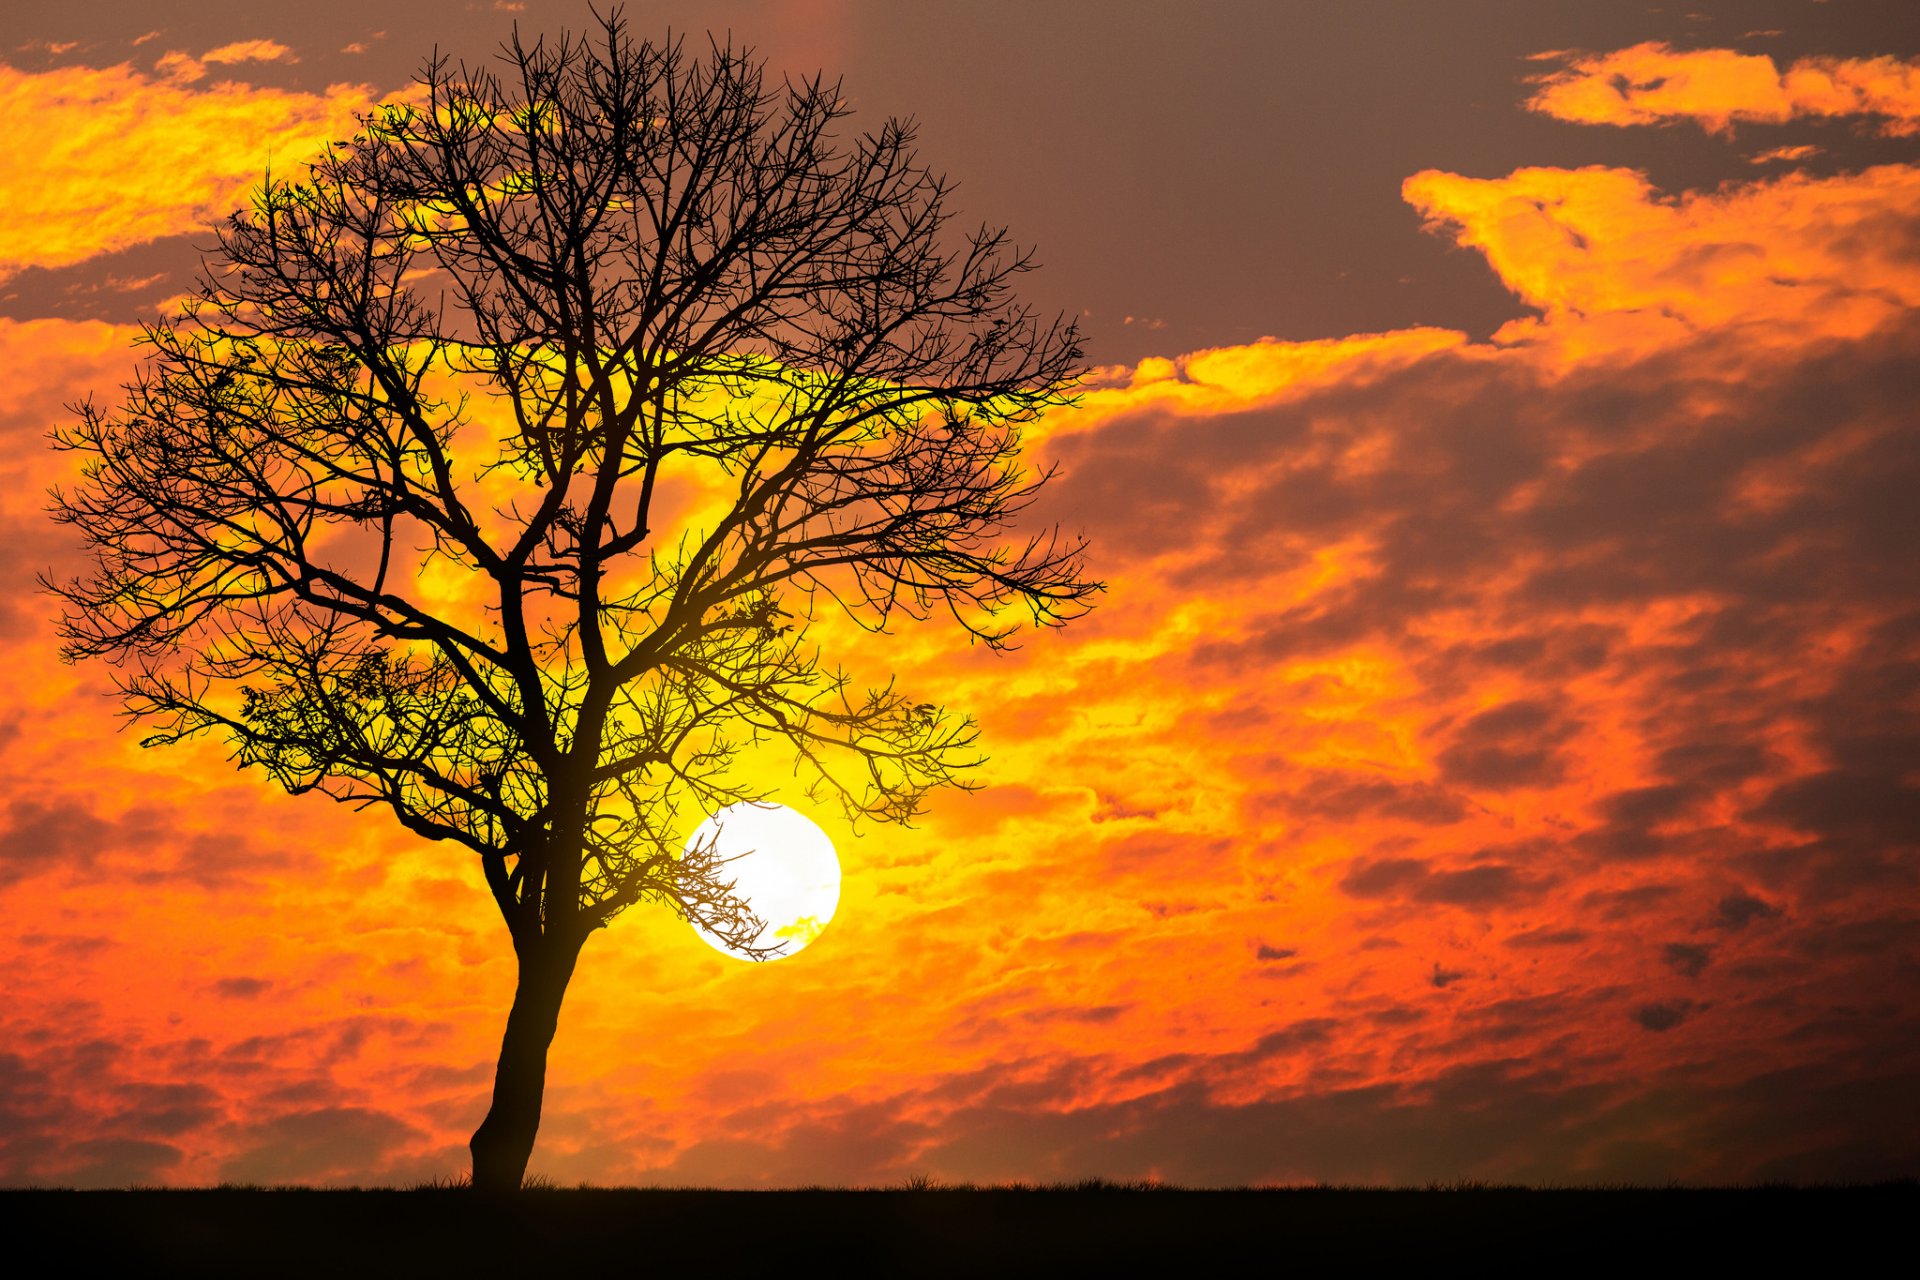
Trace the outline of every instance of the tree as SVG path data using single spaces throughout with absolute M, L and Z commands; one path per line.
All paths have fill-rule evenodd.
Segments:
M 712 848 L 683 848 L 688 816 L 762 795 L 740 772 L 743 750 L 787 749 L 811 793 L 870 819 L 902 823 L 979 761 L 973 721 L 893 687 L 862 688 L 821 654 L 810 625 L 835 612 L 872 631 L 942 613 L 972 640 L 999 648 L 1024 624 L 1060 625 L 1092 603 L 1077 541 L 1012 530 L 1044 479 L 1018 464 L 1020 426 L 1069 398 L 1080 354 L 1074 327 L 1020 303 L 1010 285 L 1033 264 L 999 229 L 956 234 L 946 181 L 918 163 L 908 123 L 843 139 L 841 88 L 818 77 L 773 86 L 745 51 L 631 41 L 616 10 L 593 36 L 504 45 L 500 73 L 429 59 L 409 102 L 384 108 L 292 182 L 272 176 L 218 233 L 193 298 L 175 318 L 144 329 L 145 359 L 119 408 L 82 404 L 54 441 L 85 456 L 81 480 L 52 504 L 94 553 L 89 573 L 58 584 L 66 656 L 112 658 L 126 710 L 158 745 L 212 734 L 287 789 L 389 810 L 407 830 L 472 854 L 507 926 L 519 967 L 488 1114 L 470 1142 L 476 1188 L 518 1187 L 536 1138 L 549 1047 L 568 982 L 586 938 L 637 901 L 662 903 L 738 947 L 759 948 L 761 929 Z M 726 495 L 709 519 L 661 529 L 668 492 Z

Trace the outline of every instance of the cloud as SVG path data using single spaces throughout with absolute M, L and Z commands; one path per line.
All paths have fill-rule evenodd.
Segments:
M 1356 861 L 1342 878 L 1339 887 L 1350 895 L 1363 898 L 1390 898 L 1467 907 L 1485 907 L 1508 903 L 1539 892 L 1540 886 L 1529 882 L 1516 866 L 1501 862 L 1482 863 L 1451 870 L 1434 870 L 1420 859 L 1389 857 Z
M 182 85 L 195 83 L 207 77 L 209 65 L 220 66 L 252 61 L 267 62 L 298 62 L 289 48 L 272 40 L 255 39 L 230 43 L 207 51 L 197 58 L 177 50 L 167 52 L 155 61 L 155 69 L 171 82 Z
M 1074 1069 L 1061 1063 L 1023 1099 L 986 1089 L 940 1099 L 912 1092 L 809 1112 L 769 1127 L 758 1112 L 731 1118 L 729 1137 L 702 1142 L 647 1172 L 642 1181 L 659 1185 L 712 1184 L 736 1187 L 805 1185 L 816 1170 L 835 1181 L 887 1186 L 917 1172 L 954 1183 L 1154 1177 L 1181 1185 L 1413 1184 L 1484 1180 L 1547 1183 L 1737 1183 L 1784 1170 L 1803 1180 L 1897 1178 L 1911 1155 L 1902 1145 L 1915 1111 L 1899 1074 L 1877 1070 L 1849 1085 L 1813 1069 L 1757 1072 L 1726 1086 L 1678 1082 L 1642 1089 L 1628 1083 L 1583 1081 L 1509 1057 L 1453 1069 L 1419 1082 L 1394 1081 L 1228 1101 L 1186 1082 L 1089 1105 L 1065 1105 L 1077 1088 Z M 1837 1123 L 1856 1140 L 1850 1147 L 1822 1145 Z M 1886 1119 L 1877 1132 L 1859 1124 L 1863 1110 Z
M 415 1071 L 374 1092 L 390 1095 L 379 1105 L 367 1103 L 367 1077 L 391 1070 L 384 1053 L 395 1042 L 420 1045 L 420 1027 L 307 1013 L 304 1026 L 288 1034 L 237 1040 L 169 1035 L 167 1026 L 119 1015 L 110 1023 L 99 1006 L 13 1009 L 0 1025 L 10 1049 L 0 1055 L 0 1185 L 126 1186 L 130 1183 L 241 1181 L 384 1181 L 413 1173 L 417 1159 L 442 1151 L 426 1141 L 422 1122 L 451 1089 L 464 1095 L 471 1088 Z M 248 1016 L 257 1026 L 273 1016 L 257 1008 Z M 42 983 L 55 970 L 35 970 Z
M 230 64 L 248 61 L 289 61 L 291 51 L 288 47 L 275 41 L 266 39 L 252 39 L 225 44 L 199 55 L 202 62 L 217 64 Z
M 1444 780 L 1485 790 L 1498 790 L 1556 781 L 1565 771 L 1558 749 L 1578 732 L 1579 724 L 1562 720 L 1550 705 L 1536 701 L 1517 701 L 1477 713 L 1451 734 L 1449 744 L 1434 757 Z
M 1554 947 L 1576 945 L 1589 939 L 1592 935 L 1588 930 L 1577 928 L 1540 927 L 1513 934 L 1504 941 L 1507 946 L 1521 948 Z
M 1663 957 L 1668 966 L 1684 976 L 1697 977 L 1705 970 L 1711 960 L 1712 948 L 1706 945 L 1682 943 L 1668 943 L 1663 950 Z
M 1462 793 L 1439 785 L 1328 771 L 1314 776 L 1301 790 L 1275 801 L 1275 807 L 1304 821 L 1317 818 L 1343 823 L 1367 816 L 1403 819 L 1427 825 L 1445 826 L 1465 818 L 1470 808 Z
M 92 810 L 86 791 L 74 791 L 40 800 L 14 797 L 0 814 L 0 887 L 32 876 L 53 875 L 76 880 L 105 878 L 149 882 L 166 879 L 210 887 L 257 881 L 264 874 L 284 871 L 298 855 L 259 847 L 247 832 L 220 828 L 196 829 L 163 808 L 139 804 L 109 819 Z
M 1035 462 L 1061 464 L 1033 515 L 1088 532 L 1109 595 L 1095 615 L 1001 660 L 911 628 L 854 654 L 979 715 L 992 753 L 982 795 L 938 797 L 922 829 L 854 835 L 824 813 L 848 871 L 842 910 L 807 953 L 773 966 L 732 966 L 663 913 L 637 913 L 591 943 L 561 1023 L 538 1167 L 601 1180 L 887 1183 L 918 1169 L 950 1179 L 1149 1175 L 1185 1182 L 1817 1178 L 1910 1172 L 1911 1148 L 1885 1118 L 1910 1115 L 1920 977 L 1912 942 L 1920 627 L 1911 372 L 1920 360 L 1920 180 L 1908 166 L 1821 178 L 1775 173 L 1709 192 L 1664 192 L 1626 169 L 1524 169 L 1492 180 L 1428 171 L 1405 194 L 1435 228 L 1481 256 L 1530 312 L 1484 342 L 1447 328 L 1237 345 L 1102 371 L 1082 402 L 1034 429 Z M 458 1153 L 484 1109 L 513 960 L 470 866 L 362 816 L 233 777 L 217 745 L 143 754 L 113 735 L 98 673 L 58 666 L 25 585 L 0 637 L 10 866 L 0 903 L 35 924 L 0 942 L 19 994 L 3 1014 L 4 1178 L 329 1179 L 424 1176 Z M 35 558 L 69 554 L 44 532 L 38 496 L 63 465 L 36 446 L 74 387 L 111 385 L 128 358 L 124 328 L 0 321 L 0 352 L 20 379 L 6 406 L 0 525 L 23 541 L 6 568 L 23 585 Z M 288 857 L 261 878 L 216 857 L 227 832 Z M 152 1092 L 184 1079 L 208 1097 Z
M 1635 1008 L 1632 1013 L 1632 1019 L 1648 1031 L 1658 1033 L 1672 1030 L 1690 1017 L 1698 1007 L 1694 1002 L 1682 998 L 1648 1003 Z
M 1622 170 L 1524 170 L 1493 181 L 1430 173 L 1408 183 L 1408 199 L 1486 259 L 1537 313 L 1483 343 L 1443 342 L 1388 366 L 1316 349 L 1336 378 L 1296 377 L 1283 343 L 1250 344 L 1215 367 L 1271 366 L 1243 399 L 1179 376 L 1195 359 L 1108 388 L 1047 446 L 1064 469 L 1047 514 L 1090 533 L 1115 586 L 1094 640 L 1106 656 L 1098 678 L 1189 714 L 1150 733 L 1187 776 L 1241 796 L 1240 820 L 1185 839 L 1138 833 L 1128 875 L 1204 898 L 1202 876 L 1228 874 L 1269 905 L 1246 914 L 1261 929 L 1311 940 L 1315 982 L 1398 1005 L 1439 976 L 1459 1018 L 1541 992 L 1586 991 L 1593 999 L 1549 1001 L 1527 1020 L 1487 1023 L 1564 1062 L 1549 1032 L 1604 1043 L 1603 1018 L 1671 1032 L 1713 1004 L 1715 1030 L 1767 1055 L 1784 1027 L 1746 1001 L 1777 1000 L 1805 1027 L 1851 983 L 1886 981 L 1852 965 L 1900 935 L 1861 916 L 1912 885 L 1916 625 L 1910 490 L 1920 479 L 1906 387 L 1920 350 L 1914 170 L 1897 166 L 1821 180 L 1792 175 L 1673 196 Z M 1694 998 L 1598 999 L 1603 978 L 1663 966 L 1693 983 Z M 1377 1050 L 1399 1064 L 1467 1054 L 1487 1030 L 1436 1043 L 1427 1017 Z M 1691 932 L 1706 923 L 1727 941 L 1647 947 L 1648 931 Z M 1083 738 L 1049 757 L 1052 776 L 1103 757 Z M 1062 673 L 1092 720 L 1111 699 Z M 1458 927 L 1481 919 L 1509 944 L 1490 950 Z M 1686 1052 L 1648 1048 L 1650 1080 Z M 1850 1129 L 1856 1151 L 1873 1144 L 1864 1118 Z M 1886 1026 L 1848 1032 L 1889 1047 Z
M 1757 165 L 1775 163 L 1794 163 L 1811 158 L 1820 154 L 1822 149 L 1812 144 L 1795 144 L 1772 148 L 1749 157 L 1749 163 Z
M 60 805 L 51 806 L 23 798 L 14 798 L 0 824 L 0 847 L 5 849 L 4 858 L 0 858 L 0 880 L 12 880 L 56 868 L 91 870 L 104 845 L 116 836 L 112 825 L 87 810 Z
M 1738 930 L 1757 920 L 1776 918 L 1781 914 L 1779 908 L 1751 895 L 1736 892 L 1727 895 L 1720 900 L 1715 909 L 1715 921 L 1720 928 L 1731 930 Z
M 1577 123 L 1628 126 L 1690 120 L 1713 132 L 1729 132 L 1735 123 L 1779 124 L 1802 118 L 1875 117 L 1885 135 L 1908 136 L 1920 131 L 1920 63 L 1889 57 L 1861 58 L 1809 57 L 1782 67 L 1766 55 L 1744 55 L 1728 49 L 1676 50 L 1662 42 L 1647 42 L 1602 54 L 1550 54 L 1541 57 L 1566 63 L 1562 69 L 1536 77 L 1537 88 L 1525 105 L 1531 110 Z
M 1435 229 L 1484 254 L 1507 287 L 1542 315 L 1510 322 L 1495 335 L 1496 342 L 1542 344 L 1569 361 L 1653 354 L 1691 347 L 1706 332 L 1738 333 L 1750 343 L 1788 350 L 1822 338 L 1860 338 L 1920 306 L 1920 262 L 1913 231 L 1920 214 L 1920 167 L 1892 165 L 1824 178 L 1791 173 L 1772 180 L 1665 196 L 1641 173 L 1617 168 L 1525 168 L 1498 179 L 1475 179 L 1429 169 L 1406 179 L 1402 192 Z M 1696 359 L 1720 358 L 1713 351 L 1697 351 Z
M 166 236 L 200 231 L 242 206 L 265 172 L 269 155 L 280 172 L 291 172 L 329 140 L 352 136 L 357 117 L 375 106 L 374 92 L 366 86 L 336 85 L 317 95 L 224 82 L 202 89 L 187 83 L 204 73 L 199 60 L 162 62 L 160 79 L 125 64 L 109 68 L 64 67 L 33 74 L 0 65 L 0 111 L 17 124 L 0 139 L 0 169 L 13 190 L 34 192 L 32 200 L 8 200 L 0 211 L 0 280 L 28 266 L 57 268 Z M 226 62 L 282 56 L 282 46 L 256 41 L 222 47 L 205 56 Z
M 172 1144 L 137 1139 L 109 1138 L 84 1140 L 72 1144 L 66 1151 L 65 1168 L 58 1185 L 79 1188 L 124 1188 L 130 1186 L 159 1184 L 182 1161 L 183 1151 Z
M 294 1183 L 377 1184 L 390 1158 L 421 1136 L 417 1129 L 389 1113 L 360 1107 L 327 1107 L 288 1113 L 248 1127 L 236 1136 L 237 1153 L 221 1164 L 221 1181 L 271 1185 Z

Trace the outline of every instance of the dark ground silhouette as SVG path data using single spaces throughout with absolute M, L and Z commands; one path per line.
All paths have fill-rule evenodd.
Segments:
M 17 1191 L 0 1193 L 0 1219 L 12 1256 L 41 1259 L 26 1275 L 76 1267 L 95 1274 L 298 1275 L 487 1275 L 538 1267 L 541 1275 L 704 1274 L 772 1264 L 852 1275 L 1140 1274 L 1142 1268 L 1232 1262 L 1259 1266 L 1263 1274 L 1332 1270 L 1350 1274 L 1433 1266 L 1479 1274 L 1567 1275 L 1619 1269 L 1760 1264 L 1769 1275 L 1803 1264 L 1830 1275 L 1865 1274 L 1875 1257 L 1905 1257 L 1920 1198 L 1920 1182 L 1826 1188 L 1525 1190 L 1501 1188 L 1386 1190 L 1321 1188 L 1209 1191 L 1125 1188 L 743 1192 L 615 1189 L 532 1191 L 491 1198 L 462 1190 Z

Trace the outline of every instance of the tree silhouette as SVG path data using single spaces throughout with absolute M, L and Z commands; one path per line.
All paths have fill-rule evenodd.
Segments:
M 82 404 L 54 442 L 84 455 L 83 480 L 52 503 L 94 552 L 90 573 L 58 584 L 66 656 L 113 658 L 126 709 L 159 745 L 211 733 L 287 789 L 390 810 L 407 830 L 474 854 L 512 939 L 519 967 L 488 1114 L 470 1142 L 476 1188 L 518 1187 L 535 1140 L 556 1016 L 584 941 L 630 904 L 651 899 L 756 955 L 771 951 L 713 847 L 682 848 L 685 832 L 709 810 L 766 794 L 742 779 L 743 750 L 786 747 L 809 794 L 878 820 L 901 823 L 978 761 L 974 722 L 893 688 L 863 689 L 821 656 L 809 624 L 836 612 L 873 631 L 943 613 L 974 641 L 1000 648 L 1020 625 L 1063 623 L 1092 601 L 1076 542 L 1010 527 L 1045 479 L 1018 466 L 1019 426 L 1066 399 L 1080 355 L 1073 326 L 1039 317 L 1009 287 L 1032 263 L 1000 230 L 956 231 L 945 181 L 919 165 L 907 123 L 841 138 L 841 88 L 820 78 L 771 85 L 746 51 L 632 41 L 617 10 L 589 37 L 505 44 L 499 73 L 429 59 L 408 102 L 385 108 L 293 182 L 272 177 L 219 232 L 192 301 L 142 336 L 147 356 L 118 409 Z

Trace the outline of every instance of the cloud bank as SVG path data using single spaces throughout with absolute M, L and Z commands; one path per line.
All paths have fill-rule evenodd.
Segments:
M 1787 172 L 1708 192 L 1662 192 L 1631 170 L 1528 168 L 1490 179 L 1426 170 L 1403 193 L 1432 231 L 1483 257 L 1527 312 L 1483 343 L 1444 327 L 1218 348 L 1103 371 L 1080 403 L 1034 431 L 1037 456 L 1062 468 L 1037 515 L 1088 532 L 1110 596 L 1092 617 L 999 660 L 918 629 L 879 642 L 871 662 L 980 715 L 993 755 L 981 794 L 938 802 L 924 830 L 854 836 L 822 814 L 849 873 L 835 925 L 798 958 L 756 968 L 724 960 L 666 917 L 636 913 L 590 945 L 561 1024 L 537 1169 L 559 1179 L 736 1185 L 1153 1175 L 1199 1184 L 1289 1181 L 1839 1179 L 1911 1175 L 1920 1145 L 1920 932 L 1920 520 L 1911 372 L 1920 356 L 1920 175 L 1903 164 L 1823 177 Z M 101 673 L 58 667 L 27 574 L 67 553 L 37 509 L 63 462 L 36 443 L 76 386 L 111 386 L 127 363 L 125 328 L 0 321 L 0 355 L 25 374 L 0 412 L 9 461 L 0 524 L 7 536 L 0 900 L 14 928 L 0 946 L 19 995 L 0 1016 L 0 1181 L 408 1180 L 454 1171 L 484 1104 L 513 965 L 473 870 L 380 824 L 231 775 L 217 747 L 142 753 L 112 733 Z
M 1726 133 L 1737 124 L 1779 124 L 1809 118 L 1869 118 L 1887 136 L 1910 136 L 1920 131 L 1920 63 L 1893 58 L 1801 58 L 1782 68 L 1768 56 L 1743 54 L 1725 49 L 1676 50 L 1662 42 L 1648 42 L 1602 54 L 1569 52 L 1542 54 L 1540 59 L 1563 62 L 1562 68 L 1535 77 L 1538 87 L 1526 104 L 1531 110 L 1576 123 L 1634 126 L 1690 120 L 1713 132 Z
M 0 135 L 0 171 L 15 196 L 0 204 L 0 281 L 26 267 L 61 268 L 162 237 L 198 232 L 244 205 L 268 155 L 285 171 L 293 170 L 330 140 L 353 136 L 357 116 L 371 110 L 376 100 L 367 86 L 337 85 L 318 95 L 226 82 L 196 87 L 207 65 L 284 58 L 286 47 L 261 40 L 214 48 L 199 59 L 170 53 L 150 75 L 127 64 L 107 68 L 69 67 L 31 74 L 0 64 L 0 109 L 11 122 L 30 122 Z

